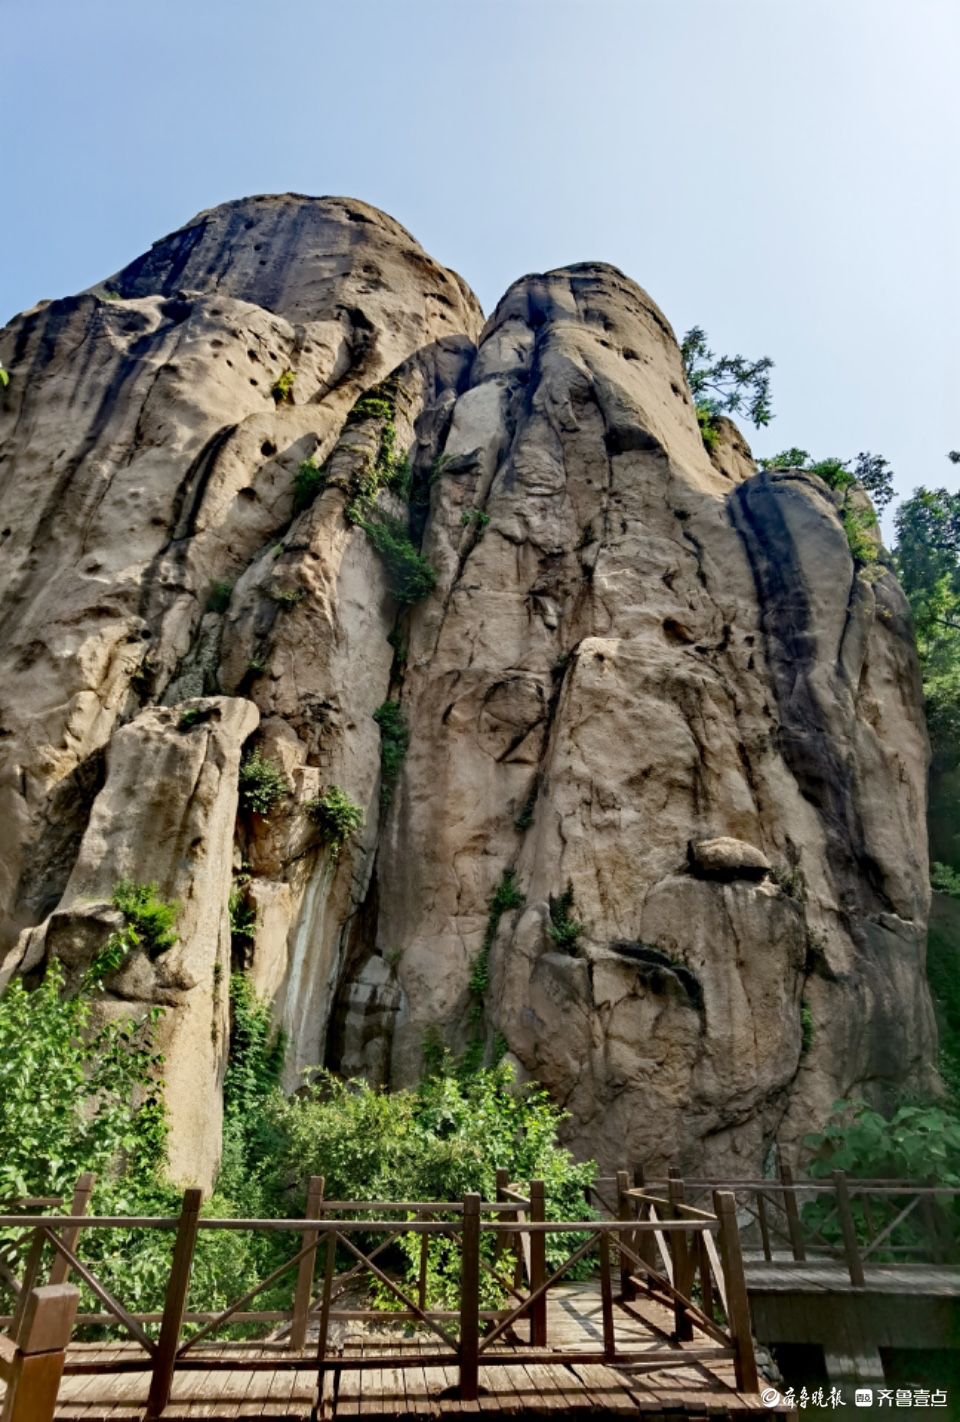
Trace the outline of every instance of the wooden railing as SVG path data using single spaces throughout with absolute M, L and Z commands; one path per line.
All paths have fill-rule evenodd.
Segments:
M 543 1361 L 549 1342 L 548 1295 L 576 1269 L 591 1266 L 599 1272 L 603 1346 L 552 1355 L 566 1362 L 665 1367 L 732 1359 L 739 1388 L 754 1392 L 758 1387 L 734 1195 L 717 1190 L 709 1210 L 688 1204 L 674 1183 L 663 1196 L 632 1184 L 624 1172 L 618 1180 L 617 1208 L 606 1217 L 547 1221 L 544 1183 L 535 1180 L 523 1191 L 499 1171 L 495 1202 L 470 1192 L 460 1201 L 326 1201 L 320 1177 L 309 1182 L 306 1219 L 217 1219 L 200 1217 L 201 1192 L 186 1190 L 179 1218 L 101 1217 L 86 1215 L 0 1215 L 0 1229 L 17 1228 L 31 1236 L 18 1298 L 25 1301 L 38 1283 L 45 1250 L 52 1250 L 58 1278 L 73 1273 L 102 1305 L 103 1312 L 78 1314 L 77 1325 L 117 1325 L 139 1346 L 107 1364 L 76 1353 L 67 1357 L 66 1372 L 151 1371 L 148 1417 L 161 1416 L 177 1370 L 268 1370 L 303 1368 L 325 1370 L 455 1366 L 462 1400 L 475 1400 L 484 1365 L 511 1366 Z M 263 1280 L 217 1312 L 188 1310 L 191 1269 L 200 1231 L 267 1231 L 295 1236 L 296 1250 Z M 161 1230 L 174 1234 L 172 1259 L 162 1314 L 127 1309 L 84 1262 L 78 1239 L 84 1232 L 118 1230 Z M 675 1339 L 695 1347 L 638 1349 L 617 1335 L 617 1321 L 642 1294 L 673 1310 Z M 332 1325 L 373 1320 L 412 1323 L 437 1344 L 434 1353 L 412 1350 L 381 1336 L 355 1354 L 334 1345 Z M 461 1257 L 458 1309 L 429 1308 L 427 1281 L 431 1241 L 454 1241 Z M 408 1286 L 385 1267 L 387 1250 L 404 1235 L 420 1237 L 418 1284 Z M 398 1300 L 399 1311 L 336 1308 L 346 1291 L 367 1277 Z M 290 1274 L 293 1299 L 288 1310 L 250 1310 L 254 1298 Z M 268 1339 L 214 1344 L 214 1335 L 237 1323 L 278 1325 Z M 547 1269 L 548 1237 L 573 1234 L 575 1248 L 557 1265 Z M 494 1278 L 507 1304 L 497 1309 L 481 1309 L 481 1275 Z M 317 1345 L 306 1351 L 307 1331 L 316 1323 Z M 518 1344 L 515 1329 L 528 1329 L 529 1347 Z M 8 1319 L 15 1338 L 23 1318 Z
M 711 1198 L 716 1190 L 728 1191 L 735 1197 L 747 1248 L 768 1263 L 806 1263 L 824 1259 L 844 1262 L 853 1287 L 866 1287 L 865 1265 L 960 1264 L 960 1221 L 956 1209 L 960 1188 L 886 1180 L 859 1179 L 834 1170 L 829 1178 L 797 1180 L 784 1164 L 777 1179 L 748 1180 L 682 1179 L 679 1170 L 649 1184 L 695 1201 Z M 597 1181 L 595 1189 L 617 1192 L 617 1180 L 611 1176 Z M 642 1181 L 642 1169 L 634 1173 Z

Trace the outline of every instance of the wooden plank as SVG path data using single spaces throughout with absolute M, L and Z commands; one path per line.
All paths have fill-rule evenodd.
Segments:
M 581 1381 L 588 1399 L 595 1411 L 601 1415 L 608 1413 L 619 1415 L 635 1415 L 638 1405 L 631 1390 L 621 1376 L 608 1367 L 596 1364 L 574 1364 L 571 1370 Z

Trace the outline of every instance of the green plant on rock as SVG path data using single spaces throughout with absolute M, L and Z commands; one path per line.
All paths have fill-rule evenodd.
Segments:
M 409 745 L 410 734 L 402 713 L 400 702 L 387 700 L 372 715 L 380 728 L 381 738 L 381 783 L 380 796 L 382 803 L 387 804 L 391 802 L 401 766 Z
M 294 513 L 299 513 L 311 505 L 318 494 L 326 487 L 327 465 L 318 466 L 310 459 L 300 462 L 293 481 Z
M 355 502 L 348 511 L 353 522 L 363 528 L 374 547 L 380 555 L 386 568 L 391 594 L 395 601 L 403 605 L 412 605 L 430 594 L 436 585 L 437 575 L 427 558 L 418 552 L 410 536 L 406 522 L 378 509 L 371 510 L 369 516 Z
M 467 527 L 471 525 L 475 527 L 479 541 L 490 522 L 490 515 L 479 509 L 464 510 L 461 514 L 461 525 Z
M 267 589 L 268 595 L 272 600 L 282 606 L 292 607 L 303 601 L 306 596 L 306 592 L 304 588 L 285 589 L 273 584 Z
M 777 865 L 772 866 L 769 872 L 771 878 L 786 896 L 801 904 L 806 903 L 807 895 L 806 879 L 802 868 L 798 865 Z
M 812 1047 L 814 1038 L 814 1027 L 812 1014 L 808 1000 L 804 997 L 801 1003 L 801 1058 L 806 1057 Z
M 242 809 L 265 817 L 278 802 L 290 792 L 282 768 L 258 749 L 254 749 L 245 756 L 241 764 L 239 774 L 239 798 Z
M 510 867 L 503 871 L 500 882 L 488 902 L 488 917 L 481 949 L 473 961 L 468 987 L 474 1000 L 471 1009 L 472 1021 L 481 1022 L 483 1015 L 483 1000 L 489 984 L 489 955 L 497 935 L 503 914 L 521 908 L 526 901 L 516 882 L 516 871 Z M 483 1042 L 481 1035 L 478 1039 L 482 1058 Z
M 234 881 L 229 894 L 228 907 L 232 947 L 242 949 L 255 940 L 258 923 L 258 917 L 256 907 L 250 904 L 247 895 L 247 887 L 250 881 L 250 873 L 242 873 L 234 876 Z
M 712 454 L 716 449 L 719 439 L 719 428 L 717 422 L 717 412 L 709 402 L 697 401 L 695 405 L 695 412 L 703 443 L 708 452 Z
M 206 611 L 223 614 L 229 606 L 233 590 L 234 584 L 231 580 L 214 580 L 210 587 L 206 605 Z
M 583 931 L 583 925 L 572 916 L 575 903 L 572 882 L 568 881 L 566 888 L 559 897 L 549 896 L 549 914 L 550 920 L 547 926 L 547 934 L 562 950 L 572 955 L 576 952 L 579 939 Z
M 365 813 L 340 786 L 332 785 L 321 795 L 304 803 L 304 811 L 319 829 L 321 840 L 330 850 L 333 857 L 337 858 L 342 847 L 351 835 L 362 829 L 365 824 Z
M 293 392 L 296 376 L 295 370 L 286 367 L 274 382 L 271 388 L 271 394 L 276 404 L 287 403 L 293 404 Z
M 881 551 L 873 534 L 879 525 L 873 508 L 858 507 L 851 499 L 857 489 L 867 494 L 876 508 L 882 511 L 893 497 L 893 472 L 887 460 L 880 456 L 865 452 L 858 453 L 855 460 L 842 460 L 833 457 L 815 462 L 806 450 L 793 447 L 758 462 L 767 470 L 796 469 L 820 478 L 839 498 L 839 512 L 850 549 L 858 569 L 869 569 L 881 561 Z
M 0 363 L 0 387 L 5 387 L 9 385 L 9 374 L 5 368 Z
M 127 944 L 126 952 L 135 947 L 142 947 L 152 959 L 169 950 L 178 942 L 178 935 L 174 930 L 180 906 L 176 901 L 165 901 L 159 896 L 158 885 L 154 882 L 143 884 L 121 878 L 115 887 L 111 902 L 124 916 L 125 922 L 124 934 Z

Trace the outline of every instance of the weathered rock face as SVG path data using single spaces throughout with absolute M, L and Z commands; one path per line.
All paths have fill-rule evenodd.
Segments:
M 856 569 L 830 492 L 811 475 L 757 473 L 743 439 L 729 422 L 712 457 L 703 449 L 673 332 L 648 296 L 611 266 L 579 265 L 516 283 L 485 327 L 472 294 L 386 216 L 350 200 L 252 198 L 205 214 L 107 283 L 117 300 L 93 293 L 26 312 L 0 334 L 0 359 L 14 374 L 0 409 L 2 868 L 6 973 L 34 968 L 48 953 L 81 960 L 109 930 L 111 886 L 121 877 L 153 882 L 184 905 L 170 962 L 129 962 L 110 985 L 110 1000 L 164 1003 L 175 1174 L 209 1183 L 216 1168 L 231 865 L 258 926 L 232 948 L 291 1035 L 290 1073 L 317 1061 L 400 1085 L 419 1075 L 425 1034 L 477 1055 L 504 1049 L 570 1111 L 570 1144 L 610 1165 L 629 1159 L 758 1170 L 775 1139 L 788 1149 L 847 1091 L 891 1092 L 932 1072 L 934 1029 L 923 973 L 927 887 L 924 817 L 927 749 L 907 607 L 891 572 Z M 407 611 L 393 599 L 397 581 L 356 516 L 382 473 L 379 509 L 411 528 L 438 575 L 435 591 Z M 266 817 L 235 811 L 238 758 L 249 736 L 283 770 L 290 793 Z M 304 806 L 335 785 L 366 810 L 366 825 L 335 855 Z M 379 705 L 398 700 L 410 739 L 398 776 L 381 790 Z M 319 490 L 294 506 L 293 475 L 306 457 L 325 467 Z M 491 895 L 504 882 L 525 900 L 504 912 L 485 956 Z M 274 385 L 293 371 L 292 402 Z

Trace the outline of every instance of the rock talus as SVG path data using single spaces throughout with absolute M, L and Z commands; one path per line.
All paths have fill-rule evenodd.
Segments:
M 150 883 L 179 904 L 178 944 L 155 961 L 134 954 L 109 983 L 102 1010 L 162 1004 L 173 1176 L 210 1186 L 217 1168 L 229 968 L 248 972 L 290 1036 L 289 1079 L 315 1062 L 398 1087 L 418 1078 L 427 1036 L 485 1061 L 503 1053 L 566 1109 L 570 1147 L 602 1162 L 759 1171 L 776 1141 L 789 1154 L 840 1095 L 863 1091 L 879 1102 L 932 1079 L 935 1034 L 925 979 L 927 746 L 909 612 L 892 572 L 855 566 L 832 493 L 812 475 L 757 471 L 741 434 L 726 421 L 712 455 L 703 448 L 674 333 L 650 297 L 612 266 L 585 263 L 517 281 L 487 323 L 463 280 L 431 260 L 396 222 L 360 202 L 287 196 L 243 200 L 203 214 L 98 288 L 24 312 L 0 334 L 0 358 L 13 376 L 0 401 L 0 947 L 4 973 L 36 973 L 51 953 L 82 967 L 117 922 L 110 898 L 120 878 Z M 408 532 L 436 575 L 434 590 L 408 606 L 374 526 Z M 255 748 L 280 769 L 287 792 L 263 815 L 237 803 L 240 759 Z M 337 849 L 313 807 L 335 786 L 364 810 L 364 823 Z M 384 774 L 377 709 L 396 701 L 404 743 Z M 503 883 L 514 890 L 490 944 L 490 899 Z

